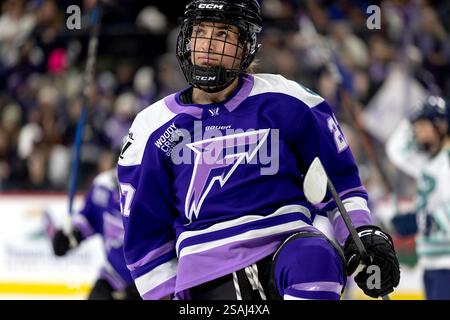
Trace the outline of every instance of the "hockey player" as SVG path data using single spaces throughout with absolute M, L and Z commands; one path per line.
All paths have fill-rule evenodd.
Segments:
M 177 43 L 177 58 L 190 86 L 155 103 L 138 114 L 132 125 L 120 157 L 118 169 L 125 234 L 124 251 L 127 264 L 143 299 L 159 299 L 169 297 L 177 299 L 339 299 L 345 284 L 346 274 L 352 274 L 359 263 L 359 254 L 330 195 L 322 205 L 314 207 L 306 201 L 302 188 L 302 179 L 314 157 L 319 156 L 340 194 L 375 264 L 381 268 L 381 278 L 378 286 L 368 286 L 366 279 L 370 276 L 365 269 L 356 276 L 357 283 L 369 295 L 375 297 L 391 292 L 399 281 L 399 268 L 390 236 L 371 224 L 366 191 L 359 178 L 356 164 L 329 105 L 319 96 L 298 84 L 279 75 L 249 73 L 248 69 L 258 50 L 257 34 L 262 30 L 257 0 L 194 0 L 187 5 Z M 311 225 L 318 212 L 330 215 L 340 245 L 335 245 Z
M 390 158 L 400 169 L 412 175 L 417 181 L 416 214 L 397 215 L 393 220 L 394 226 L 401 235 L 406 230 L 416 233 L 416 251 L 419 258 L 419 266 L 424 269 L 424 282 L 426 299 L 450 299 L 450 291 L 448 287 L 450 280 L 450 193 L 449 189 L 450 175 L 450 111 L 444 100 L 437 96 L 429 96 L 420 109 L 412 115 L 408 125 L 398 131 L 389 139 L 387 152 Z M 414 172 L 408 165 L 412 159 L 418 164 Z
M 106 261 L 100 272 L 99 278 L 95 283 L 88 297 L 89 300 L 119 300 L 140 299 L 140 296 L 134 284 L 129 271 L 126 266 L 123 254 L 123 243 L 124 231 L 120 212 L 119 197 L 117 182 L 116 168 L 115 168 L 99 174 L 94 180 L 93 184 L 85 198 L 84 205 L 81 211 L 74 213 L 72 220 L 73 230 L 71 235 L 66 234 L 62 229 L 56 230 L 51 222 L 48 223 L 47 232 L 52 239 L 52 243 L 54 252 L 57 256 L 65 255 L 69 250 L 74 248 L 83 241 L 95 235 L 99 235 L 102 237 L 105 249 Z M 71 236 L 76 243 L 71 243 Z

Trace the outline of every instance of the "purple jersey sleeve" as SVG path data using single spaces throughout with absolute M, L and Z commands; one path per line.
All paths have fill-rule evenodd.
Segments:
M 351 151 L 340 127 L 330 107 L 325 100 L 303 114 L 299 126 L 299 137 L 297 146 L 299 155 L 298 157 L 301 172 L 306 172 L 309 166 L 316 156 L 319 157 L 328 175 L 342 199 L 344 204 L 355 227 L 372 223 L 370 212 L 367 206 L 368 195 L 360 180 L 358 169 Z M 319 204 L 317 208 L 321 214 L 327 214 L 334 228 L 336 238 L 341 245 L 344 243 L 349 233 L 330 193 L 328 192 L 323 203 Z
M 175 214 L 173 194 L 171 190 L 170 174 L 155 148 L 148 147 L 150 134 L 156 129 L 148 126 L 155 117 L 152 110 L 157 112 L 157 117 L 164 118 L 163 112 L 156 106 L 152 106 L 147 114 L 139 114 L 130 129 L 130 133 L 119 158 L 118 173 L 121 195 L 121 208 L 125 230 L 124 247 L 125 260 L 138 289 L 143 299 L 158 299 L 174 293 L 177 266 L 178 262 L 175 251 L 175 237 L 173 229 L 173 222 Z
M 110 170 L 98 175 L 95 179 L 85 198 L 83 207 L 80 211 L 75 213 L 73 217 L 73 224 L 75 228 L 81 232 L 84 239 L 96 234 L 102 236 L 107 261 L 100 272 L 100 277 L 108 281 L 115 290 L 121 290 L 132 281 L 129 270 L 127 269 L 123 255 L 123 228 L 119 208 L 119 203 L 117 186 L 115 181 L 116 179 L 114 171 Z
M 82 208 L 79 212 L 75 213 L 73 217 L 73 221 L 74 227 L 78 229 L 84 237 L 82 238 L 87 238 L 97 233 L 102 233 L 102 208 L 106 207 L 98 202 L 102 201 L 107 201 L 107 199 L 101 200 L 104 198 L 108 197 L 109 195 L 108 191 L 98 186 L 93 185 L 89 190 L 85 198 L 84 203 Z

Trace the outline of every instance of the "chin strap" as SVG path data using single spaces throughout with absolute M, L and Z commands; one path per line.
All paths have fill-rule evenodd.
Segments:
M 228 70 L 222 67 L 223 66 L 210 67 L 192 66 L 191 68 L 192 78 L 191 83 L 193 86 L 209 93 L 213 93 L 221 91 L 227 87 L 239 76 L 239 72 L 236 70 Z

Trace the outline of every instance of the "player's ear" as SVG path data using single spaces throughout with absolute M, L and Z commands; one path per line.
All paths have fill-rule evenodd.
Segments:
M 448 129 L 448 125 L 446 121 L 438 121 L 440 122 L 436 123 L 437 129 L 440 135 L 444 136 L 447 135 Z

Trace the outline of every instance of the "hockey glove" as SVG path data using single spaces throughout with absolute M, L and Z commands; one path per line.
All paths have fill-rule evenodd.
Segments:
M 397 232 L 399 236 L 405 237 L 414 235 L 416 234 L 418 230 L 417 221 L 417 217 L 416 213 L 412 212 L 404 214 L 398 214 L 392 218 L 391 222 L 395 231 Z
M 388 294 L 393 291 L 394 287 L 398 286 L 400 278 L 400 272 L 399 265 L 394 248 L 392 238 L 386 233 L 376 226 L 369 225 L 360 227 L 356 229 L 371 261 L 361 261 L 361 256 L 355 243 L 350 235 L 347 239 L 344 246 L 344 251 L 347 263 L 347 275 L 353 274 L 361 262 L 364 264 L 364 268 L 356 275 L 354 279 L 358 286 L 369 296 L 375 298 Z M 377 266 L 379 271 L 378 275 L 373 267 L 368 270 L 369 266 Z
M 52 240 L 53 249 L 56 256 L 63 256 L 68 251 L 71 249 L 70 242 L 68 235 L 62 230 L 57 230 Z M 81 242 L 83 238 L 81 233 L 80 231 L 75 229 L 73 232 L 74 237 L 77 243 L 77 244 Z

